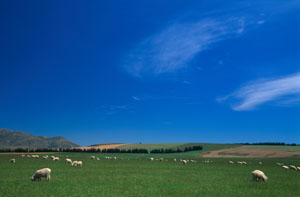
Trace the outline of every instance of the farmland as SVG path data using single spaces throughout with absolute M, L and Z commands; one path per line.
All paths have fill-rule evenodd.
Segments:
M 0 154 L 0 196 L 300 196 L 300 172 L 290 170 L 285 171 L 275 164 L 278 162 L 300 166 L 300 158 L 281 158 L 263 159 L 247 158 L 243 160 L 248 162 L 249 165 L 229 165 L 227 161 L 231 160 L 235 162 L 242 159 L 216 158 L 212 158 L 213 163 L 202 163 L 208 159 L 199 157 L 200 151 L 159 155 L 155 154 L 105 154 L 97 153 L 93 154 L 87 153 L 56 153 L 55 155 L 61 157 L 61 161 L 55 162 L 38 158 L 23 158 L 18 154 Z M 29 179 L 37 169 L 47 167 L 52 169 L 51 181 L 31 182 Z M 253 182 L 251 178 L 251 172 L 256 169 L 263 170 L 269 178 L 268 182 Z M 73 167 L 64 163 L 64 159 L 67 155 L 73 160 L 83 160 L 83 167 Z M 186 166 L 179 162 L 174 162 L 171 158 L 181 158 L 197 160 L 197 163 L 188 163 Z M 160 158 L 168 158 L 168 161 L 148 161 L 149 157 Z M 118 160 L 104 160 L 105 156 L 116 156 Z M 90 159 L 91 154 L 99 157 L 100 161 Z M 12 158 L 16 158 L 16 163 L 9 163 L 8 160 Z M 258 165 L 258 161 L 262 161 L 264 165 Z

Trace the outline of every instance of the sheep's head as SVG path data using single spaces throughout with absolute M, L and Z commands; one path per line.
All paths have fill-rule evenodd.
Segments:
M 33 175 L 30 179 L 31 181 L 35 181 L 35 179 Z

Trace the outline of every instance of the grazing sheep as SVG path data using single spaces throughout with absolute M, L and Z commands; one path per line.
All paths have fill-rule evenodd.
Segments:
M 153 161 L 155 159 L 153 158 L 149 158 L 150 161 Z
M 264 174 L 265 173 L 259 170 L 254 170 L 252 173 L 253 181 L 258 181 L 262 180 L 263 181 L 267 181 L 268 179 L 268 177 Z
M 276 163 L 277 165 L 281 166 L 285 165 L 282 163 Z
M 229 161 L 229 164 L 234 164 L 234 162 L 233 161 Z
M 48 158 L 47 154 L 46 156 L 43 156 L 43 159 L 48 159 Z
M 55 157 L 56 156 L 51 156 L 52 161 Z
M 79 161 L 73 161 L 71 165 L 73 166 L 77 166 L 79 164 L 77 162 Z
M 163 161 L 165 159 L 161 158 L 160 157 L 159 161 Z
M 290 165 L 290 168 L 294 170 L 297 170 L 297 167 L 293 166 L 295 165 Z
M 59 161 L 61 159 L 59 157 L 55 157 L 51 160 L 55 161 Z
M 22 157 L 25 157 L 25 155 L 22 155 Z
M 188 163 L 187 162 L 186 160 L 182 160 L 182 162 L 184 165 Z
M 175 159 L 177 158 L 172 159 L 174 160 L 174 162 L 178 161 Z
M 90 159 L 95 159 L 96 157 L 95 156 L 91 156 Z
M 32 155 L 27 155 L 28 158 L 32 157 L 30 156 Z
M 50 176 L 51 170 L 50 168 L 42 168 L 44 169 L 37 170 L 31 178 L 32 181 L 37 181 L 35 180 L 41 181 L 41 177 L 45 177 L 48 182 L 50 180 Z
M 289 170 L 289 167 L 284 165 L 284 166 L 281 167 L 285 170 Z
M 81 166 L 82 168 L 82 161 L 73 161 L 72 166 Z
M 198 162 L 195 160 L 190 160 L 190 162 L 194 163 Z
M 114 160 L 117 160 L 117 157 L 114 157 Z
M 68 158 L 66 158 L 65 161 L 66 164 L 72 164 L 72 160 Z
M 16 162 L 15 158 L 11 159 L 10 158 L 9 163 L 15 163 Z
M 100 158 L 99 157 L 96 158 L 99 162 Z
M 258 162 L 259 165 L 262 165 L 262 162 Z

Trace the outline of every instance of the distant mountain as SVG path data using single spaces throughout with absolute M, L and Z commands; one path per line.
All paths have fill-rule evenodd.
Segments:
M 72 142 L 62 137 L 53 137 L 41 136 L 37 136 L 27 133 L 20 131 L 14 131 L 7 129 L 1 129 L 0 127 L 0 148 L 65 148 L 78 147 L 79 145 Z

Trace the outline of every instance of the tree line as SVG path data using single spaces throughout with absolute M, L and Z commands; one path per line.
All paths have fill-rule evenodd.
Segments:
M 268 145 L 283 146 L 299 146 L 295 143 L 290 143 L 290 144 L 282 142 L 260 142 L 258 143 L 240 143 L 238 144 L 247 145 Z
M 183 149 L 155 149 L 148 151 L 150 150 L 144 149 L 100 149 L 92 148 L 88 149 L 72 148 L 54 148 L 56 149 L 50 148 L 40 148 L 36 149 L 22 148 L 4 148 L 0 149 L 0 152 L 24 152 L 24 153 L 28 152 L 32 153 L 37 152 L 70 152 L 91 153 L 136 153 L 149 154 L 147 153 L 158 154 L 176 153 L 185 152 L 198 150 L 202 150 L 204 148 L 201 146 L 192 146 L 190 147 L 186 147 Z

